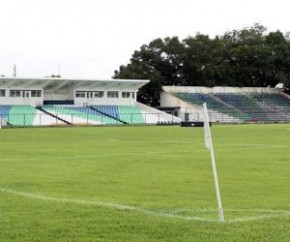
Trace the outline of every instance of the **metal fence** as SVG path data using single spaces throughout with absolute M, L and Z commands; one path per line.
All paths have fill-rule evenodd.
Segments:
M 107 125 L 130 124 L 175 124 L 180 122 L 180 119 L 172 115 L 161 113 L 145 113 L 140 116 L 140 113 L 134 113 L 122 114 L 122 118 L 115 114 L 99 115 L 99 116 L 89 113 L 80 116 L 72 114 L 60 114 L 50 115 L 43 113 L 45 114 L 19 114 L 7 115 L 0 117 L 0 124 L 2 127 L 9 126 L 53 126 L 76 125 Z
M 253 112 L 245 114 L 246 113 L 236 112 L 231 112 L 223 113 L 212 111 L 209 112 L 210 121 L 216 123 L 214 122 L 221 123 L 247 123 L 251 122 L 260 123 L 265 123 L 286 122 L 290 122 L 290 113 L 286 112 Z M 189 113 L 185 115 L 185 119 L 197 121 L 203 121 L 203 114 L 199 112 L 195 112 L 197 113 Z
M 55 126 L 78 125 L 82 126 L 95 125 L 110 125 L 133 124 L 178 124 L 182 121 L 192 121 L 203 122 L 203 114 L 200 112 L 184 113 L 182 119 L 170 114 L 158 113 L 146 113 L 142 114 L 142 118 L 140 118 L 140 113 L 133 113 L 123 114 L 121 119 L 118 115 L 114 114 L 103 115 L 97 116 L 89 113 L 81 116 L 70 114 L 52 116 L 47 114 L 17 114 L 0 116 L 0 124 L 2 127 L 11 126 Z M 276 112 L 253 112 L 250 114 L 245 114 L 237 112 L 229 112 L 225 114 L 212 111 L 210 111 L 209 114 L 210 121 L 214 123 L 265 123 L 286 122 L 290 122 L 290 113 Z

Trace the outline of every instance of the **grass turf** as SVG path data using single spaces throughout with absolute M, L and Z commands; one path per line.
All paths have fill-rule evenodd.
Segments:
M 203 129 L 159 126 L 148 127 L 45 128 L 37 129 L 5 129 L 0 131 L 0 241 L 7 241 L 289 241 L 290 236 L 289 171 L 290 125 L 285 124 L 267 125 L 213 126 L 212 131 L 226 222 L 222 224 L 218 223 L 216 203 L 209 152 L 204 148 Z

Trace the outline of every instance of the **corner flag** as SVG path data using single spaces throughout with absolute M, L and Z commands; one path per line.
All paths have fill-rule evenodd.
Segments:
M 218 208 L 219 218 L 219 222 L 224 222 L 224 213 L 223 211 L 221 197 L 219 185 L 217 171 L 214 152 L 213 146 L 209 121 L 209 117 L 206 103 L 203 104 L 204 112 L 204 131 L 205 143 L 205 147 L 210 151 L 211 157 L 212 168 L 213 172 L 215 187 L 217 199 Z

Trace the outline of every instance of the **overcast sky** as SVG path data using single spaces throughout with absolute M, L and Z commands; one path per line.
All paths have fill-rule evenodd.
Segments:
M 188 36 L 193 36 L 198 32 L 212 36 L 221 35 L 227 31 L 251 26 L 255 23 L 259 23 L 267 27 L 268 31 L 274 31 L 279 30 L 285 33 L 290 30 L 290 0 L 284 0 L 137 0 L 0 0 L 0 74 L 11 76 L 13 64 L 17 65 L 17 76 L 30 76 L 41 77 L 57 73 L 60 66 L 60 74 L 64 77 L 77 77 L 110 79 L 115 71 L 120 65 L 128 63 L 133 52 L 154 39 L 159 37 L 163 38 L 177 36 L 182 40 Z

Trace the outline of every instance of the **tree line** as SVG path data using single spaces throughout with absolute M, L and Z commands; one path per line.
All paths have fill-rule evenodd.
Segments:
M 273 32 L 267 32 L 267 28 L 259 24 L 255 24 L 254 26 L 232 31 L 226 32 L 221 36 L 211 38 L 207 35 L 197 33 L 195 36 L 190 36 L 180 42 L 179 37 L 168 37 L 164 39 L 159 38 L 141 46 L 139 50 L 134 51 L 128 65 L 122 65 L 115 72 L 113 78 L 128 79 L 149 79 L 151 82 L 143 87 L 139 92 L 138 97 L 138 101 L 154 106 L 159 106 L 159 93 L 163 85 L 188 86 L 205 86 L 209 87 L 218 86 L 259 87 L 274 86 L 278 83 L 290 84 L 290 42 L 286 35 L 279 31 Z

